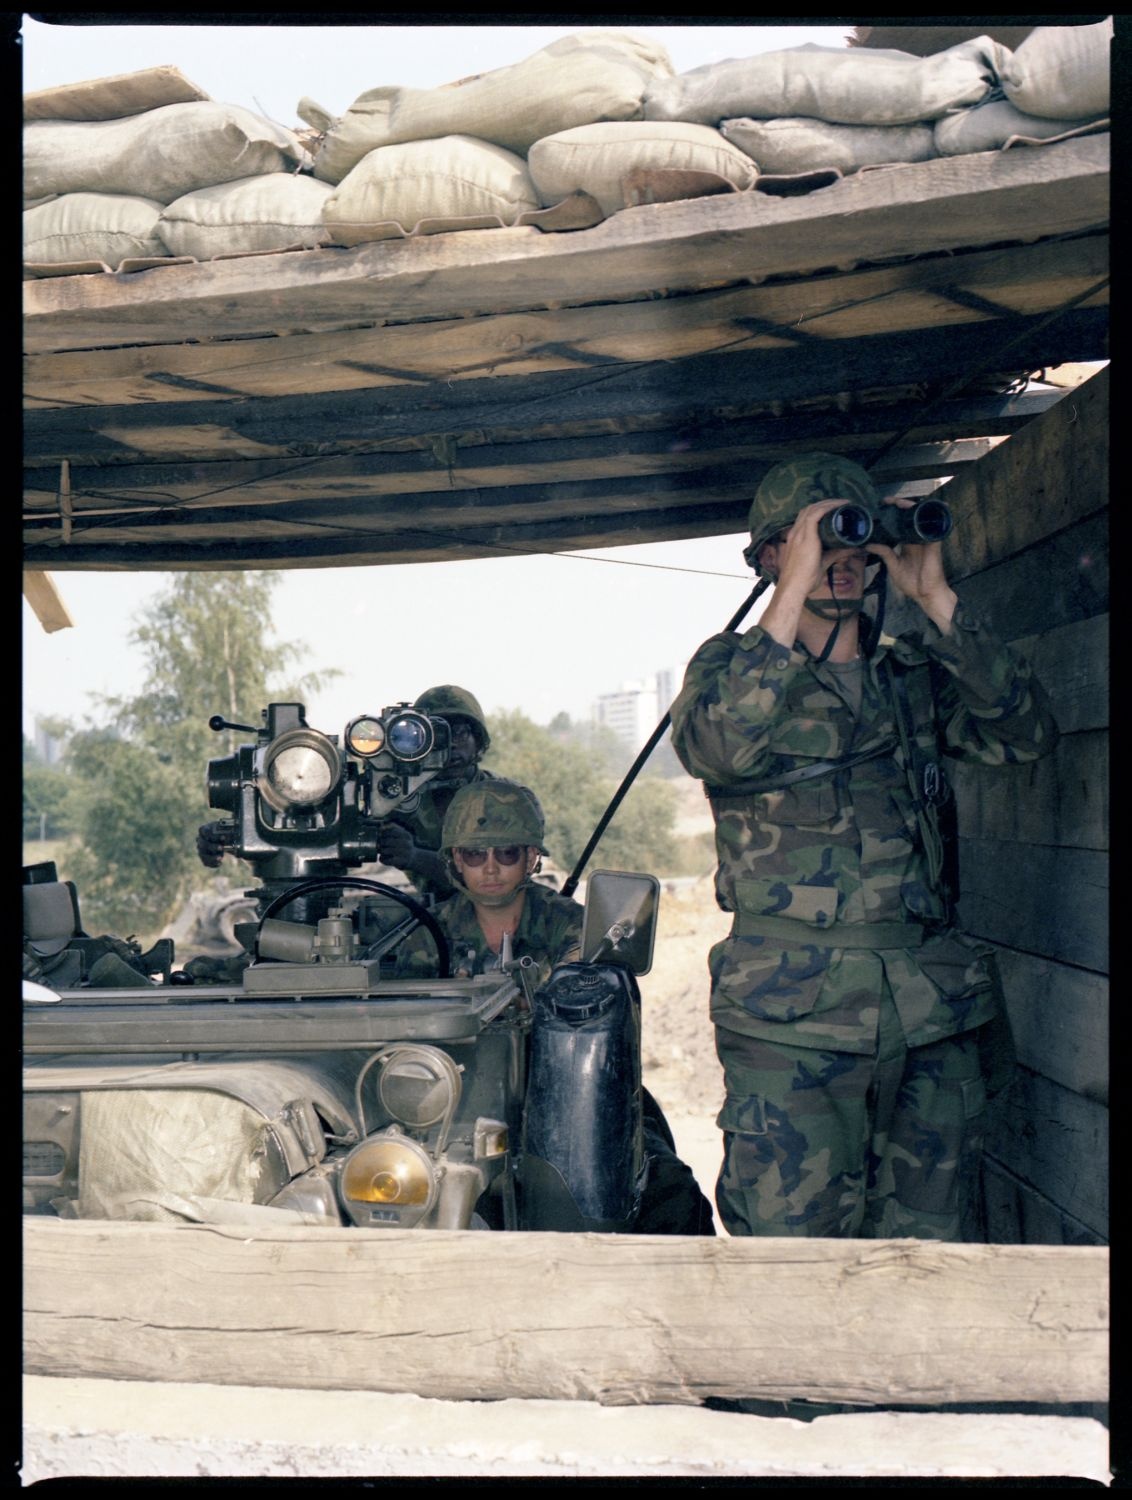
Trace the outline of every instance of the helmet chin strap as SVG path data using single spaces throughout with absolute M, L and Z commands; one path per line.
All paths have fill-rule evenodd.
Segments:
M 828 659 L 838 637 L 843 620 L 858 612 L 863 601 L 848 601 L 847 606 L 843 607 L 842 602 L 834 597 L 827 601 L 806 601 L 805 607 L 820 618 L 834 620 L 833 628 L 829 633 L 821 652 L 816 659 L 817 664 L 822 664 Z M 834 596 L 834 570 L 832 563 L 827 570 L 826 576 L 831 595 Z

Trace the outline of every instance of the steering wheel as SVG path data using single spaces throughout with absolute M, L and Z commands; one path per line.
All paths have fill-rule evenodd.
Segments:
M 310 878 L 291 887 L 272 900 L 261 916 L 259 926 L 296 898 L 316 890 L 332 887 L 342 889 L 349 888 L 369 890 L 391 898 L 406 908 L 416 920 L 413 925 L 406 928 L 389 952 L 395 952 L 400 943 L 420 926 L 425 927 L 432 939 L 436 948 L 439 967 L 438 979 L 451 978 L 449 945 L 441 927 L 430 911 L 418 900 L 391 886 L 363 877 L 323 876 Z

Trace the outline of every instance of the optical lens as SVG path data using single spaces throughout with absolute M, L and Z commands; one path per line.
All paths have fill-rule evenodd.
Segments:
M 404 714 L 388 722 L 388 745 L 394 755 L 403 760 L 411 761 L 423 758 L 431 750 L 435 738 L 431 723 L 424 716 L 417 714 Z
M 829 521 L 835 535 L 844 546 L 854 548 L 864 545 L 872 534 L 873 527 L 871 517 L 863 508 L 851 505 L 843 505 L 829 514 Z
M 941 501 L 926 500 L 919 503 L 911 513 L 916 534 L 925 541 L 939 541 L 948 536 L 952 528 L 952 519 L 949 507 Z

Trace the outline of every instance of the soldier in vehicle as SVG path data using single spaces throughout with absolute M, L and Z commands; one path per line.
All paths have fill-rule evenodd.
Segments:
M 513 781 L 497 778 L 464 787 L 455 794 L 443 824 L 442 843 L 457 891 L 432 910 L 450 946 L 452 975 L 468 977 L 499 967 L 506 936 L 513 959 L 532 958 L 537 966 L 537 985 L 543 984 L 557 965 L 579 960 L 584 910 L 577 902 L 533 881 L 545 850 L 545 821 L 540 804 L 531 790 Z M 644 1145 L 650 1168 L 633 1232 L 715 1235 L 711 1208 L 686 1164 L 677 1156 L 671 1130 L 656 1099 L 642 1089 Z M 425 932 L 418 929 L 399 950 L 396 973 L 410 978 L 436 975 L 436 949 Z
M 504 935 L 509 938 L 513 958 L 532 957 L 539 965 L 538 982 L 543 983 L 555 965 L 578 959 L 583 907 L 533 880 L 543 855 L 545 820 L 537 799 L 527 787 L 501 777 L 461 787 L 453 796 L 444 821 L 440 842 L 442 858 L 448 860 L 453 893 L 433 910 L 450 944 L 452 974 L 467 978 L 498 966 Z M 397 973 L 409 977 L 435 974 L 435 949 L 422 930 L 401 947 Z
M 395 813 L 383 823 L 378 836 L 378 852 L 382 862 L 407 873 L 422 896 L 440 899 L 454 892 L 446 860 L 441 851 L 441 836 L 445 815 L 456 793 L 464 786 L 492 778 L 492 774 L 478 764 L 490 745 L 490 736 L 480 703 L 470 691 L 452 684 L 429 688 L 418 697 L 413 706 L 419 712 L 446 719 L 450 727 L 452 748 L 447 768 L 422 788 L 417 808 L 412 814 Z
M 819 536 L 820 519 L 846 501 L 878 514 L 880 499 L 865 469 L 841 457 L 813 453 L 774 467 L 751 503 L 748 561 L 777 586 L 759 624 L 707 640 L 692 660 L 672 712 L 674 748 L 686 769 L 704 782 L 716 823 L 718 903 L 735 916 L 731 934 L 710 951 L 711 1011 L 727 1092 L 720 1116 L 724 1156 L 715 1194 L 724 1225 L 734 1235 L 972 1237 L 990 1042 L 1005 1026 L 989 949 L 955 931 L 943 870 L 939 817 L 940 752 L 994 766 L 1034 760 L 1052 750 L 1058 734 L 1040 687 L 1023 664 L 956 597 L 945 576 L 939 542 L 832 549 Z M 863 612 L 870 569 L 879 561 L 899 593 L 923 613 L 918 629 L 893 639 Z
M 422 787 L 414 813 L 395 812 L 383 822 L 378 834 L 378 853 L 382 862 L 407 873 L 422 896 L 440 898 L 453 892 L 445 861 L 439 853 L 441 830 L 446 809 L 459 788 L 492 775 L 478 765 L 491 742 L 483 711 L 473 693 L 454 685 L 440 685 L 424 691 L 412 706 L 420 712 L 445 719 L 451 728 L 451 756 L 445 770 Z M 229 845 L 221 823 L 214 822 L 200 826 L 197 837 L 198 857 L 207 868 L 218 868 Z

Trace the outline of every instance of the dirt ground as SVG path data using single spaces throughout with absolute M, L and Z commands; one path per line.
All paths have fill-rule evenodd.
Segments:
M 663 884 L 652 970 L 640 979 L 642 998 L 642 1062 L 645 1085 L 671 1114 L 715 1117 L 723 1101 L 721 1069 L 715 1053 L 708 1007 L 707 952 L 729 929 L 730 917 L 717 908 L 711 876 L 706 876 L 692 884 Z

